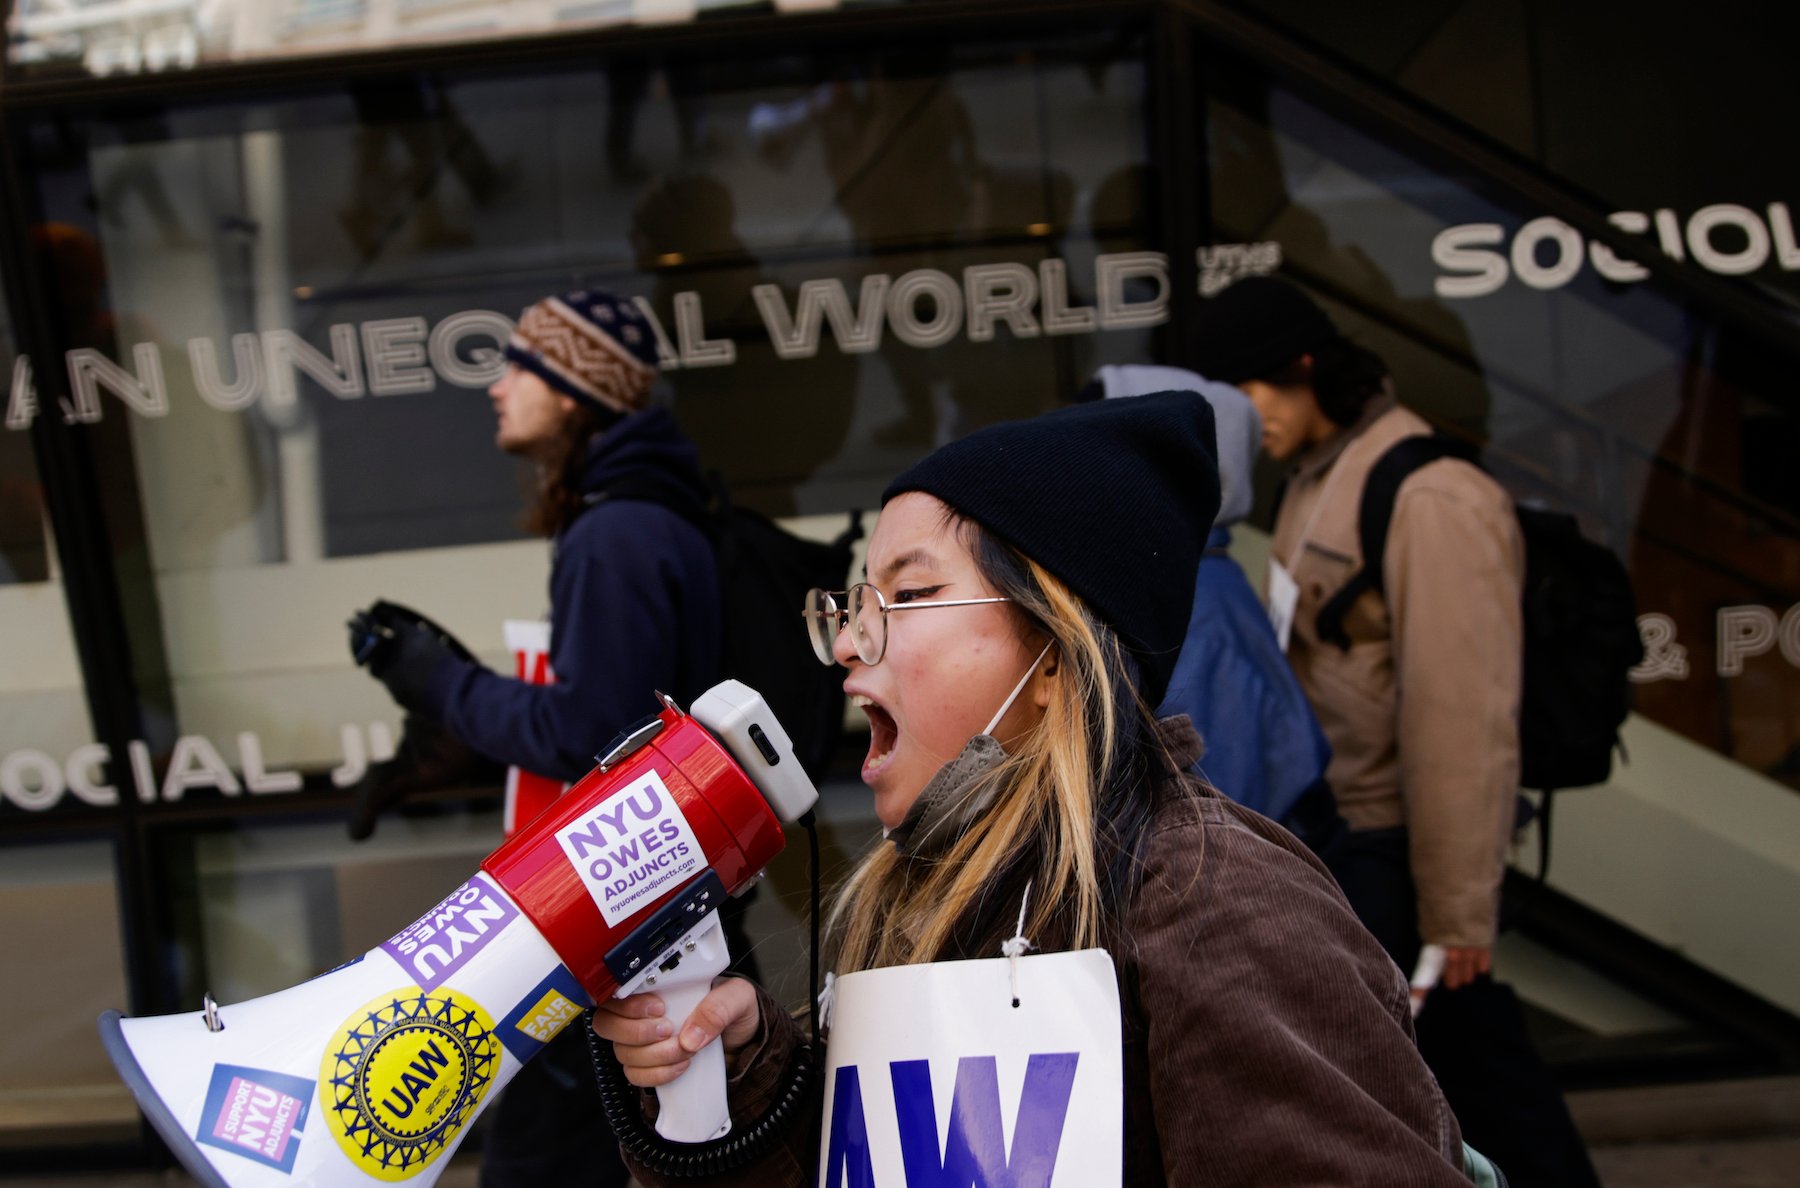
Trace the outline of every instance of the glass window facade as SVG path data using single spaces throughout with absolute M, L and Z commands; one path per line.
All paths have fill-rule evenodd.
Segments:
M 1476 111 L 1449 64 L 1489 44 L 1491 81 L 1526 43 L 1500 13 L 1418 25 L 1425 51 L 1390 86 L 1366 72 L 1400 50 L 1357 40 L 1319 57 L 1332 29 L 1284 6 L 1249 6 L 1266 24 L 1163 5 L 1061 5 L 1035 26 L 1010 5 L 851 5 L 819 18 L 701 3 L 684 27 L 628 28 L 656 5 L 366 2 L 191 6 L 215 22 L 121 46 L 50 18 L 86 8 L 19 3 L 4 104 L 11 191 L 4 224 L 9 394 L 0 452 L 0 881 L 20 945 L 47 929 L 73 936 L 48 975 L 82 982 L 80 1014 L 9 965 L 3 1001 L 20 1030 L 0 1088 L 0 1146 L 42 1154 L 93 1140 L 141 1141 L 90 1023 L 100 1005 L 150 1014 L 263 995 L 363 952 L 456 884 L 500 838 L 498 776 L 487 769 L 446 773 L 360 845 L 342 830 L 353 787 L 405 737 L 401 712 L 346 652 L 344 619 L 378 597 L 423 608 L 496 669 L 512 671 L 501 622 L 543 615 L 549 553 L 521 527 L 531 474 L 495 447 L 491 384 L 514 317 L 545 293 L 596 285 L 632 297 L 657 326 L 661 396 L 739 501 L 815 534 L 831 534 L 923 452 L 985 424 L 1055 407 L 1106 363 L 1184 363 L 1186 312 L 1238 276 L 1280 271 L 1389 363 L 1403 401 L 1483 449 L 1484 464 L 1518 497 L 1569 509 L 1630 566 L 1648 652 L 1614 781 L 1557 798 L 1554 861 L 1526 924 L 1501 947 L 1559 1073 L 1601 1081 L 1780 1065 L 1791 1058 L 1800 947 L 1778 907 L 1800 891 L 1800 595 L 1796 417 L 1784 380 L 1800 351 L 1781 313 L 1799 264 L 1784 190 L 1711 195 L 1593 184 L 1604 171 L 1540 127 L 1567 104 L 1506 90 Z M 763 972 L 798 998 L 804 882 L 790 854 L 753 921 L 772 931 Z M 832 853 L 855 855 L 872 830 L 860 788 L 831 784 Z M 249 57 L 298 56 L 268 78 L 225 66 L 135 82 L 90 77 Z M 566 27 L 556 47 L 501 34 Z M 364 49 L 350 72 L 308 55 Z M 1259 532 L 1235 545 L 1258 578 Z M 54 1041 L 70 1058 L 47 1063 L 29 1046 Z M 1581 961 L 1600 936 L 1617 960 Z
M 1558 797 L 1549 883 L 1791 1011 L 1795 971 L 1785 959 L 1762 960 L 1752 937 L 1768 924 L 1765 896 L 1777 886 L 1792 894 L 1796 853 L 1772 853 L 1761 829 L 1796 824 L 1793 687 L 1800 674 L 1780 648 L 1792 584 L 1776 576 L 1800 528 L 1758 459 L 1790 454 L 1796 413 L 1763 395 L 1778 390 L 1792 343 L 1613 251 L 1473 169 L 1448 166 L 1306 84 L 1218 50 L 1207 55 L 1209 194 L 1214 242 L 1278 242 L 1283 273 L 1307 286 L 1345 330 L 1389 363 L 1401 400 L 1453 434 L 1482 444 L 1482 463 L 1517 499 L 1574 512 L 1588 535 L 1617 549 L 1630 569 L 1648 656 L 1634 674 L 1638 704 L 1611 784 Z M 1591 1054 L 1602 1034 L 1628 1049 L 1647 1032 L 1691 1035 L 1591 976 L 1582 1002 L 1562 1009 L 1595 1022 L 1571 1045 Z M 1707 909 L 1689 912 L 1673 889 L 1707 881 Z M 1559 976 L 1525 989 L 1558 1003 L 1574 981 Z M 1741 817 L 1713 810 L 1723 785 Z M 1539 858 L 1527 848 L 1516 861 L 1535 873 Z M 1733 867 L 1732 877 L 1714 880 L 1715 863 Z M 1507 968 L 1544 968 L 1530 955 Z
M 13 75 L 26 78 L 99 76 L 179 71 L 216 64 L 327 56 L 352 51 L 526 37 L 607 27 L 676 25 L 764 11 L 806 13 L 893 3 L 899 0 L 724 0 L 106 0 L 102 3 L 62 0 L 16 0 L 11 6 L 9 62 Z
M 105 840 L 67 839 L 25 845 L 13 840 L 0 849 L 0 899 L 6 914 L 6 945 L 15 955 L 0 972 L 0 1000 L 23 1025 L 9 1028 L 0 1045 L 0 1142 L 14 1148 L 23 1140 L 46 1144 L 116 1143 L 137 1131 L 137 1107 L 102 1050 L 93 1020 L 127 999 L 126 953 L 115 875 L 118 855 Z

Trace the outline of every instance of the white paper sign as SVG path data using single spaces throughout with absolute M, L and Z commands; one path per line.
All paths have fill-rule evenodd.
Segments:
M 556 801 L 568 786 L 563 781 L 533 773 L 512 765 L 507 772 L 503 817 L 503 832 L 508 838 Z M 556 683 L 549 661 L 551 624 L 540 620 L 504 620 L 503 625 L 505 643 L 514 659 L 514 677 L 528 684 L 540 686 Z
M 1107 1188 L 1121 1183 L 1123 1159 L 1123 1066 L 1119 997 L 1112 959 L 1103 949 L 1022 957 L 1017 962 L 1018 1006 L 1014 1006 L 1010 961 L 1004 958 L 914 965 L 859 972 L 837 979 L 831 1014 L 820 1157 L 819 1188 L 894 1188 L 946 1184 L 1006 1185 L 1010 1188 Z
M 1268 593 L 1268 606 L 1270 618 L 1281 650 L 1285 653 L 1288 648 L 1291 631 L 1296 613 L 1300 590 L 1297 582 L 1285 566 L 1271 557 L 1269 564 Z

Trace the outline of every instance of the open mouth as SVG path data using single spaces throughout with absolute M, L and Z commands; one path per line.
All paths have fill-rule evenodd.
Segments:
M 863 765 L 864 772 L 869 773 L 883 765 L 891 755 L 898 737 L 897 725 L 891 714 L 869 697 L 858 694 L 851 697 L 852 704 L 863 711 L 869 722 L 871 730 L 870 749 Z

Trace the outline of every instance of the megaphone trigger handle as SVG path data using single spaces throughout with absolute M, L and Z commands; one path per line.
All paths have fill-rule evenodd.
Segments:
M 729 952 L 716 910 L 667 950 L 654 969 L 619 992 L 654 992 L 663 999 L 667 1018 L 679 1031 L 729 963 Z M 699 1143 L 723 1136 L 732 1127 L 727 1103 L 723 1046 L 717 1037 L 693 1056 L 688 1068 L 675 1080 L 657 1090 L 661 1107 L 655 1130 L 672 1142 Z

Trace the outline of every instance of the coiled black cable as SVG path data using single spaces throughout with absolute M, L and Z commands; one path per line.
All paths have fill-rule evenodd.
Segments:
M 602 1107 L 627 1157 L 657 1175 L 697 1179 L 743 1168 L 770 1152 L 803 1113 L 813 1090 L 814 1072 L 811 1046 L 796 1048 L 775 1103 L 754 1125 L 732 1131 L 724 1137 L 697 1144 L 672 1143 L 658 1135 L 642 1113 L 639 1090 L 629 1084 L 618 1061 L 605 1042 L 591 1028 L 591 1009 L 585 1017 Z
M 820 853 L 814 814 L 808 811 L 799 820 L 809 837 L 809 874 L 812 915 L 809 972 L 815 1009 L 810 1043 L 797 1047 L 790 1059 L 775 1101 L 753 1125 L 736 1129 L 721 1138 L 695 1144 L 675 1143 L 660 1137 L 642 1113 L 640 1091 L 630 1084 L 611 1047 L 593 1030 L 592 1008 L 582 1018 L 593 1062 L 602 1107 L 626 1155 L 656 1175 L 680 1178 L 701 1178 L 744 1168 L 770 1152 L 805 1111 L 824 1057 L 816 1012 L 820 929 Z

